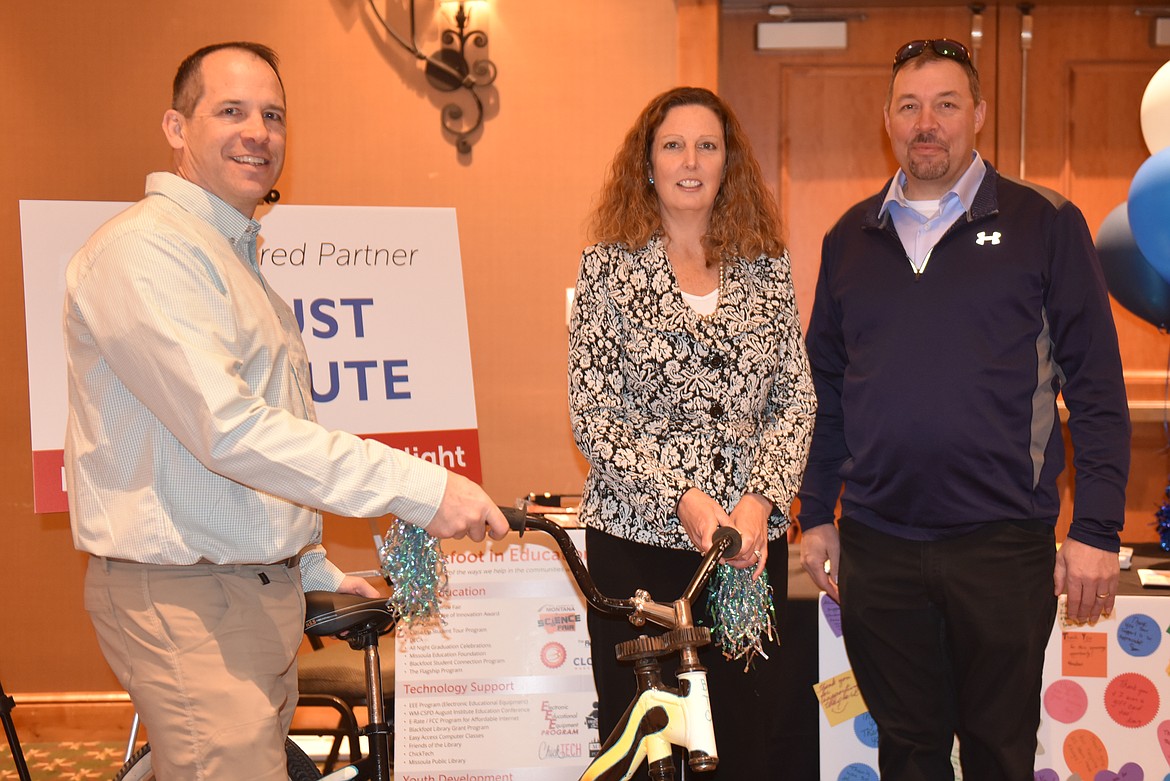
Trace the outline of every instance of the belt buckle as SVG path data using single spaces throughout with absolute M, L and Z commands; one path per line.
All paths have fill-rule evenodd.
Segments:
M 291 569 L 298 566 L 302 557 L 302 553 L 300 551 L 294 555 L 285 559 L 279 563 L 287 569 Z

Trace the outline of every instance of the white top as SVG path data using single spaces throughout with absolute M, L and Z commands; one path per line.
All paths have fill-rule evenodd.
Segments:
M 695 310 L 701 316 L 708 316 L 714 313 L 718 305 L 720 290 L 717 288 L 706 295 L 698 295 L 681 291 L 683 298 L 689 306 Z

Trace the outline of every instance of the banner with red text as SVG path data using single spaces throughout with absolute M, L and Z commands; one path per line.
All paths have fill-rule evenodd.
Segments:
M 452 208 L 333 207 L 280 205 L 261 211 L 260 265 L 265 278 L 295 310 L 310 357 L 314 403 L 321 424 L 379 440 L 480 481 L 481 467 L 456 216 Z M 62 325 L 65 268 L 70 258 L 101 224 L 129 206 L 126 202 L 20 201 L 24 274 L 35 513 L 68 511 L 62 465 L 67 406 Z
M 396 635 L 395 710 L 395 781 L 576 781 L 600 748 L 589 636 L 585 620 L 585 602 L 555 542 L 547 535 L 531 532 L 522 537 L 514 533 L 498 541 L 444 540 L 451 599 L 444 605 L 442 626 L 417 626 Z M 568 532 L 579 550 L 584 551 L 584 531 L 575 529 Z

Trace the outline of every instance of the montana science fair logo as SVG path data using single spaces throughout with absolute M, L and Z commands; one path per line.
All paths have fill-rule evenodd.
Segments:
M 552 641 L 545 644 L 540 651 L 540 658 L 545 667 L 551 669 L 556 669 L 562 666 L 566 660 L 567 656 L 567 652 L 564 646 L 558 642 Z
M 539 609 L 537 623 L 538 627 L 543 629 L 549 634 L 568 632 L 574 632 L 581 621 L 581 615 L 574 606 L 566 605 L 544 605 Z

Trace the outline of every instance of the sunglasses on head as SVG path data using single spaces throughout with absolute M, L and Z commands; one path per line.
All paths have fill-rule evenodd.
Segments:
M 939 39 L 917 40 L 907 43 L 898 49 L 894 57 L 893 68 L 895 70 L 908 61 L 921 55 L 929 48 L 940 56 L 948 58 L 964 65 L 970 65 L 970 55 L 968 49 L 961 43 L 948 39 Z

